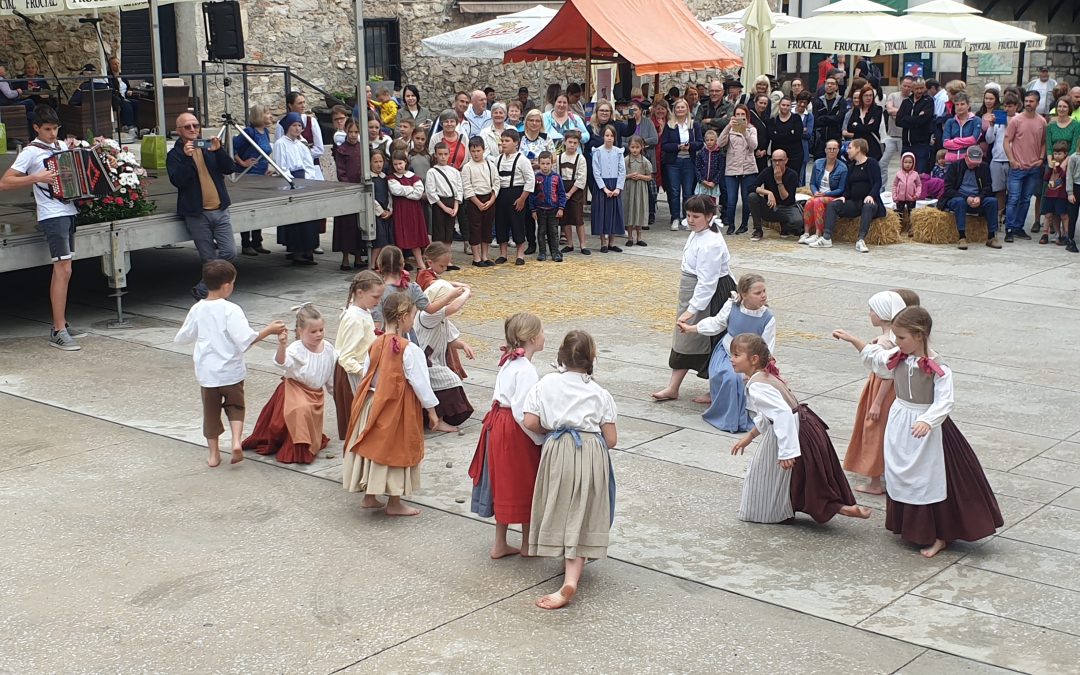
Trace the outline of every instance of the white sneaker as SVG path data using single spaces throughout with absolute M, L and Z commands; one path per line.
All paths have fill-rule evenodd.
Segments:
M 678 220 L 671 222 L 670 230 L 673 231 L 678 231 L 680 227 L 680 222 Z
M 810 235 L 804 243 L 811 246 L 817 241 L 821 238 L 820 236 L 815 233 Z
M 869 249 L 863 240 L 861 239 L 856 242 L 855 247 L 856 251 L 862 253 L 868 253 Z
M 689 228 L 688 219 L 684 218 L 681 222 L 681 229 L 684 230 L 689 230 Z
M 831 240 L 824 237 L 821 237 L 809 244 L 810 247 L 817 248 L 831 248 L 833 245 Z
M 812 236 L 808 233 L 804 232 L 799 238 L 797 243 L 807 245 L 811 237 Z

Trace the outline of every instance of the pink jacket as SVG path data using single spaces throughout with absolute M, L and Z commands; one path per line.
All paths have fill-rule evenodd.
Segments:
M 744 134 L 732 132 L 732 127 L 730 123 L 723 129 L 718 140 L 719 146 L 727 149 L 725 172 L 725 176 L 755 175 L 759 174 L 754 153 L 758 146 L 759 141 L 755 127 L 748 122 Z
M 920 176 L 916 170 L 908 171 L 899 170 L 896 174 L 892 193 L 894 202 L 907 202 L 916 201 L 921 198 L 921 192 L 922 188 Z

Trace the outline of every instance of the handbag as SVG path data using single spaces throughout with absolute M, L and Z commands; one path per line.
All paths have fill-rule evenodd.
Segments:
M 156 135 L 148 134 L 142 138 L 141 150 L 142 166 L 147 169 L 162 170 L 166 169 L 166 138 L 161 135 Z

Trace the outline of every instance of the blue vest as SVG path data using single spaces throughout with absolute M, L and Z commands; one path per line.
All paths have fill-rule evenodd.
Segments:
M 767 309 L 760 317 L 754 316 L 743 312 L 740 304 L 733 304 L 728 318 L 727 327 L 727 331 L 730 336 L 734 337 L 743 333 L 751 333 L 761 336 L 769 322 L 773 316 L 771 310 Z

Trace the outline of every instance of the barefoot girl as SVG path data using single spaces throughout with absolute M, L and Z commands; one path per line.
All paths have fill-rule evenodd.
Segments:
M 343 485 L 349 492 L 365 491 L 362 507 L 378 509 L 384 506 L 376 496 L 385 494 L 390 497 L 385 506 L 388 516 L 416 516 L 421 512 L 402 503 L 401 497 L 410 495 L 420 487 L 420 464 L 425 452 L 423 409 L 433 430 L 450 431 L 434 413 L 438 400 L 431 388 L 425 356 L 422 350 L 405 337 L 412 329 L 418 311 L 407 294 L 398 292 L 391 295 L 383 301 L 386 330 L 384 334 L 377 337 L 370 350 L 366 373 L 357 391 L 344 448 Z
M 311 464 L 316 460 L 319 451 L 327 446 L 329 439 L 323 432 L 324 388 L 331 391 L 337 357 L 334 347 L 324 340 L 325 323 L 320 312 L 309 302 L 293 308 L 296 313 L 296 340 L 289 345 L 287 331 L 280 333 L 274 363 L 285 372 L 282 381 L 261 412 L 251 435 L 242 442 L 244 450 L 253 450 L 262 455 L 276 454 L 276 460 L 281 463 Z
M 768 307 L 765 280 L 758 274 L 746 274 L 739 278 L 737 290 L 716 316 L 704 318 L 695 325 L 680 323 L 680 329 L 705 335 L 723 335 L 722 341 L 715 346 L 709 365 L 710 396 L 694 398 L 695 402 L 710 405 L 702 417 L 716 428 L 733 433 L 748 431 L 753 424 L 747 412 L 743 378 L 732 369 L 729 353 L 731 341 L 737 335 L 751 333 L 762 337 L 771 353 L 775 348 L 776 330 L 775 319 Z
M 505 345 L 501 348 L 500 369 L 495 382 L 491 409 L 484 417 L 482 430 L 469 471 L 473 484 L 471 511 L 485 518 L 495 516 L 496 534 L 490 557 L 496 559 L 517 553 L 527 557 L 529 548 L 529 532 L 534 489 L 541 453 L 539 444 L 544 441 L 543 435 L 530 432 L 523 425 L 525 400 L 531 389 L 540 379 L 531 358 L 544 349 L 545 337 L 540 319 L 531 313 L 517 313 L 504 321 Z M 522 524 L 522 540 L 519 548 L 512 548 L 506 541 L 508 526 L 515 523 Z
M 381 301 L 386 284 L 378 274 L 369 269 L 355 275 L 350 285 L 346 305 L 340 316 L 336 339 L 338 364 L 334 376 L 334 399 L 337 416 L 338 439 L 345 440 L 355 391 L 362 379 L 369 349 L 376 337 L 372 311 Z
M 882 412 L 887 416 L 895 396 L 891 382 L 883 379 L 871 372 L 859 398 L 854 426 L 843 464 L 844 469 L 871 478 L 865 487 L 855 487 L 857 491 L 877 495 L 884 494 L 881 477 L 884 471 L 884 444 L 885 422 Z M 881 329 L 881 334 L 871 342 L 890 350 L 895 345 L 891 329 L 892 318 L 906 306 L 900 295 L 892 291 L 884 291 L 874 295 L 869 299 L 871 324 Z
M 537 434 L 549 434 L 543 446 L 533 498 L 529 542 L 529 555 L 564 558 L 565 578 L 560 590 L 536 600 L 536 605 L 547 610 L 566 606 L 574 596 L 587 558 L 598 559 L 606 556 L 610 528 L 614 515 L 614 480 L 609 452 L 617 444 L 616 405 L 610 393 L 591 379 L 597 352 L 595 343 L 589 333 L 574 330 L 567 334 L 559 350 L 557 360 L 560 372 L 546 375 L 529 392 L 524 405 L 524 427 Z
M 427 297 L 417 284 L 411 281 L 408 273 L 404 269 L 404 256 L 402 250 L 395 246 L 385 246 L 377 259 L 379 273 L 384 282 L 383 301 L 395 292 L 401 291 L 406 293 L 419 311 L 431 313 L 437 312 L 467 290 L 464 286 L 455 288 L 454 292 L 443 298 L 438 303 L 430 303 Z M 383 320 L 382 301 L 372 311 L 372 316 L 376 329 L 382 329 Z
M 685 209 L 691 232 L 684 247 L 681 265 L 681 276 L 678 294 L 677 322 L 692 324 L 703 318 L 717 314 L 737 286 L 729 271 L 730 255 L 723 236 L 713 221 L 716 211 L 715 201 L 704 195 L 695 195 L 686 200 Z M 674 328 L 671 351 L 669 356 L 670 380 L 665 388 L 650 395 L 658 402 L 678 399 L 681 385 L 688 371 L 695 370 L 701 378 L 708 378 L 708 367 L 713 349 L 720 340 L 681 330 L 677 324 Z
M 949 417 L 954 401 L 953 374 L 928 347 L 933 321 L 926 310 L 918 306 L 905 308 L 894 317 L 892 326 L 896 347 L 887 350 L 883 345 L 868 344 L 842 330 L 834 330 L 833 337 L 848 342 L 861 352 L 863 363 L 880 377 L 893 380 L 896 399 L 890 410 L 885 432 L 886 528 L 911 543 L 924 547 L 920 553 L 930 559 L 956 539 L 974 541 L 991 535 L 1004 524 L 997 502 L 978 459 L 967 441 Z
M 429 356 L 429 375 L 432 387 L 439 401 L 435 414 L 455 431 L 457 426 L 469 419 L 474 411 L 464 392 L 461 378 L 449 365 L 448 355 L 460 350 L 470 359 L 476 358 L 471 347 L 460 339 L 460 333 L 448 318 L 460 310 L 472 294 L 467 290 L 437 312 L 420 312 L 417 317 L 415 327 L 419 347 Z M 456 290 L 448 281 L 435 280 L 425 292 L 431 304 L 437 303 Z
M 732 446 L 732 455 L 741 454 L 754 438 L 760 436 L 762 440 L 747 470 L 738 515 L 740 520 L 762 523 L 777 523 L 793 518 L 796 511 L 807 513 L 818 523 L 825 523 L 838 513 L 849 517 L 870 518 L 869 508 L 857 506 L 828 434 L 826 425 L 809 407 L 798 402 L 779 373 L 764 340 L 754 334 L 741 334 L 732 339 L 731 358 L 735 371 L 747 376 L 747 405 L 754 414 L 754 429 Z

